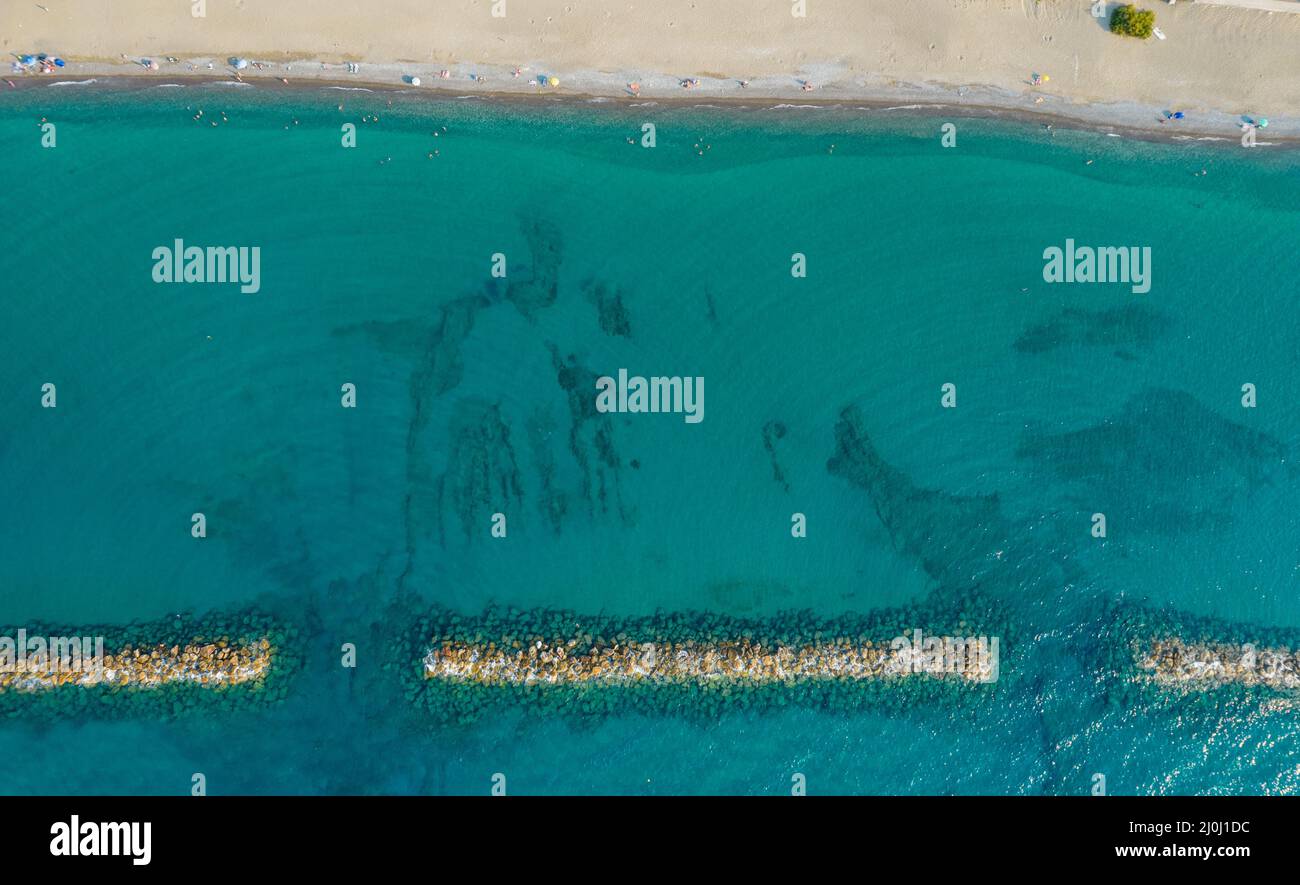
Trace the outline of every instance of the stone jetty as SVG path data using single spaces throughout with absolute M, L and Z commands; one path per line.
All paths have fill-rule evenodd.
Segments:
M 232 644 L 228 639 L 169 646 L 160 644 L 153 647 L 124 647 L 99 659 L 85 658 L 75 667 L 68 667 L 47 655 L 37 663 L 27 660 L 23 669 L 0 669 L 0 692 L 19 691 L 37 691 L 68 686 L 92 687 L 101 685 L 140 688 L 156 688 L 175 683 L 192 683 L 215 686 L 260 681 L 270 671 L 272 657 L 272 648 L 269 638 Z
M 469 722 L 492 707 L 502 706 L 581 716 L 635 711 L 710 716 L 726 708 L 756 708 L 793 704 L 847 710 L 883 703 L 903 706 L 928 698 L 945 698 L 954 703 L 977 703 L 992 692 L 1005 673 L 1008 636 L 992 627 L 996 619 L 981 616 L 979 629 L 970 613 L 941 612 L 915 607 L 825 619 L 808 612 L 788 612 L 764 619 L 736 618 L 709 612 L 674 612 L 642 617 L 585 616 L 552 609 L 489 611 L 470 617 L 439 608 L 423 620 L 409 649 L 407 697 L 444 719 Z
M 1228 685 L 1285 690 L 1300 689 L 1300 663 L 1295 649 L 1283 647 L 1256 648 L 1251 644 L 1188 642 L 1176 637 L 1154 639 L 1145 644 L 1138 643 L 1134 649 L 1137 673 L 1162 687 L 1188 690 L 1209 689 Z
M 982 647 L 977 636 L 972 642 L 949 640 L 945 645 L 945 660 L 934 666 L 922 656 L 919 666 L 910 648 L 896 650 L 887 642 L 855 642 L 847 638 L 799 646 L 771 645 L 743 640 L 625 643 L 591 646 L 584 653 L 576 653 L 577 639 L 555 644 L 538 639 L 526 644 L 517 639 L 504 646 L 442 640 L 424 658 L 425 677 L 491 685 L 600 683 L 611 686 L 640 680 L 680 684 L 716 681 L 763 683 L 792 681 L 881 679 L 914 676 L 988 682 L 993 676 L 992 653 L 986 636 Z
M 303 661 L 303 644 L 297 630 L 260 611 L 249 610 L 235 613 L 212 613 L 201 617 L 179 616 L 122 625 L 75 626 L 36 624 L 0 629 L 0 717 L 45 719 L 75 716 L 108 717 L 142 716 L 165 719 L 198 711 L 234 711 L 281 701 Z
M 1112 604 L 1106 649 L 1112 696 L 1120 702 L 1146 705 L 1156 702 L 1204 704 L 1213 707 L 1238 700 L 1257 700 L 1300 695 L 1300 630 L 1234 622 L 1183 612 L 1148 608 L 1130 603 Z

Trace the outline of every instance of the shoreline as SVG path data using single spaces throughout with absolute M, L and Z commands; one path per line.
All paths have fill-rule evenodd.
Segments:
M 696 90 L 652 88 L 646 85 L 672 79 L 667 77 L 643 78 L 640 94 L 632 96 L 618 77 L 592 73 L 562 76 L 560 87 L 542 86 L 535 80 L 480 66 L 490 74 L 471 81 L 464 74 L 445 80 L 417 71 L 421 86 L 402 82 L 396 71 L 405 67 L 368 65 L 370 72 L 384 66 L 390 78 L 345 73 L 345 65 L 301 60 L 237 72 L 226 65 L 208 70 L 168 70 L 188 62 L 166 63 L 160 71 L 150 71 L 136 63 L 70 63 L 55 76 L 34 74 L 11 77 L 13 87 L 0 92 L 0 109 L 4 106 L 3 97 L 48 88 L 92 87 L 118 91 L 218 87 L 289 93 L 334 90 L 435 101 L 477 100 L 534 105 L 547 103 L 582 104 L 630 110 L 640 108 L 761 111 L 814 110 L 908 111 L 935 118 L 946 112 L 957 118 L 997 119 L 1167 144 L 1193 142 L 1241 149 L 1241 118 L 1225 113 L 1198 116 L 1196 120 L 1160 123 L 1161 109 L 1136 103 L 1081 103 L 1046 92 L 1020 95 L 985 86 L 949 86 L 897 83 L 875 87 L 832 83 L 810 94 L 762 78 L 743 89 L 730 78 L 702 79 Z M 1273 120 L 1265 133 L 1259 131 L 1256 148 L 1300 148 L 1300 124 Z M 206 64 L 210 59 L 190 59 L 187 64 Z
M 1243 122 L 1268 118 L 1271 124 L 1256 133 L 1256 144 L 1300 140 L 1300 52 L 1300 15 L 1229 4 L 1138 2 L 1155 13 L 1160 35 L 1145 40 L 1111 34 L 1108 19 L 1119 0 L 910 0 L 905 4 L 843 0 L 758 4 L 751 0 L 660 0 L 648 5 L 629 0 L 528 0 L 460 0 L 431 9 L 425 0 L 336 0 L 327 6 L 302 0 L 207 0 L 201 8 L 172 0 L 61 0 L 55 4 L 14 4 L 0 10 L 0 44 L 11 61 L 48 52 L 67 63 L 50 75 L 12 64 L 8 77 L 25 90 L 30 83 L 199 79 L 273 86 L 304 83 L 394 93 L 420 91 L 439 98 L 560 99 L 658 106 L 701 104 L 748 107 L 763 102 L 800 107 L 855 106 L 1017 117 L 1156 140 L 1215 139 L 1240 146 Z M 1161 122 L 1178 111 L 1185 118 Z

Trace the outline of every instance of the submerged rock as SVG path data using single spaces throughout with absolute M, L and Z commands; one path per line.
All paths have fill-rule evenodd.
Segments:
M 1165 316 L 1148 307 L 1136 304 L 1097 311 L 1066 308 L 1050 320 L 1030 326 L 1015 340 L 1014 347 L 1019 353 L 1038 355 L 1062 348 L 1077 347 L 1108 347 L 1121 349 L 1119 355 L 1127 348 L 1145 348 L 1154 343 L 1168 328 L 1169 322 Z
M 506 297 L 526 318 L 533 319 L 540 310 L 553 304 L 558 298 L 558 285 L 559 271 L 563 256 L 563 239 L 558 230 L 536 218 L 523 221 L 521 227 L 531 255 L 531 270 L 521 279 L 516 279 L 512 271 Z
M 614 289 L 599 280 L 588 280 L 583 287 L 584 294 L 596 307 L 600 327 L 606 335 L 631 338 L 630 318 L 623 300 L 622 289 Z
M 490 513 L 517 511 L 523 497 L 520 474 L 510 439 L 510 429 L 503 419 L 499 406 L 474 400 L 464 400 L 458 403 L 449 427 L 450 451 L 446 470 L 437 482 L 439 517 L 444 521 L 449 507 L 458 519 L 467 541 L 486 530 Z
M 1134 531 L 1170 533 L 1227 525 L 1232 502 L 1248 497 L 1253 488 L 1296 476 L 1287 446 L 1278 439 L 1228 419 L 1200 404 L 1192 395 L 1176 390 L 1152 389 L 1130 399 L 1117 416 L 1083 428 L 1059 433 L 1036 430 L 1025 433 L 1016 455 L 1071 486 L 1090 510 L 1106 511 L 1110 508 L 1147 514 L 1148 518 L 1131 522 Z

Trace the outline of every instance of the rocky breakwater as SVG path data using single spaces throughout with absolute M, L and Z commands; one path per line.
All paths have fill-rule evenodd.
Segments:
M 1151 609 L 1126 602 L 1112 605 L 1107 640 L 1112 702 L 1128 705 L 1175 704 L 1218 709 L 1224 705 L 1300 697 L 1300 630 L 1230 621 L 1182 612 Z
M 445 719 L 469 721 L 497 704 L 581 716 L 634 711 L 711 716 L 726 708 L 756 708 L 798 704 L 848 710 L 882 702 L 904 705 L 926 698 L 944 697 L 961 704 L 987 696 L 1001 677 L 1006 648 L 1000 631 L 974 630 L 963 617 L 940 620 L 937 613 L 914 608 L 822 620 L 809 612 L 784 613 L 769 619 L 744 619 L 709 613 L 687 612 L 628 618 L 585 616 L 555 610 L 491 611 L 472 618 L 441 610 L 424 620 L 422 637 L 410 650 L 419 656 L 407 694 Z
M 1157 685 L 1173 689 L 1198 690 L 1230 685 L 1285 690 L 1300 689 L 1300 663 L 1295 649 L 1283 647 L 1257 648 L 1252 644 L 1189 642 L 1177 637 L 1154 639 L 1147 643 L 1136 643 L 1134 650 L 1137 672 Z
M 89 715 L 96 716 L 152 715 L 165 718 L 198 710 L 241 709 L 283 699 L 289 678 L 302 666 L 301 646 L 296 631 L 261 613 L 250 611 L 233 614 L 213 614 L 198 619 L 181 616 L 123 626 L 85 626 L 33 625 L 11 629 L 0 638 L 0 714 L 8 717 Z

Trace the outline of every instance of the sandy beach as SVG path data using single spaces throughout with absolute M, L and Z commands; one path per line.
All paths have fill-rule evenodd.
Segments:
M 642 100 L 757 100 L 939 104 L 1014 110 L 1132 129 L 1237 138 L 1243 115 L 1270 118 L 1269 139 L 1300 137 L 1300 15 L 1202 3 L 1147 3 L 1167 39 L 1143 41 L 1111 35 L 1089 0 L 806 0 L 806 17 L 793 16 L 794 0 L 655 0 L 505 0 L 505 16 L 493 16 L 494 0 L 409 0 L 314 2 L 307 0 L 112 0 L 16 0 L 0 9 L 0 34 L 8 56 L 45 52 L 67 60 L 54 74 L 8 73 L 16 85 L 126 75 L 164 79 L 185 76 L 232 78 L 231 57 L 248 59 L 244 80 L 325 80 L 433 91 L 633 97 L 630 82 Z M 1163 110 L 1182 110 L 1187 116 L 1170 127 L 1160 124 Z M 1294 0 L 1272 0 L 1275 7 L 1300 7 Z M 1050 78 L 1036 87 L 1029 81 L 1035 72 Z

